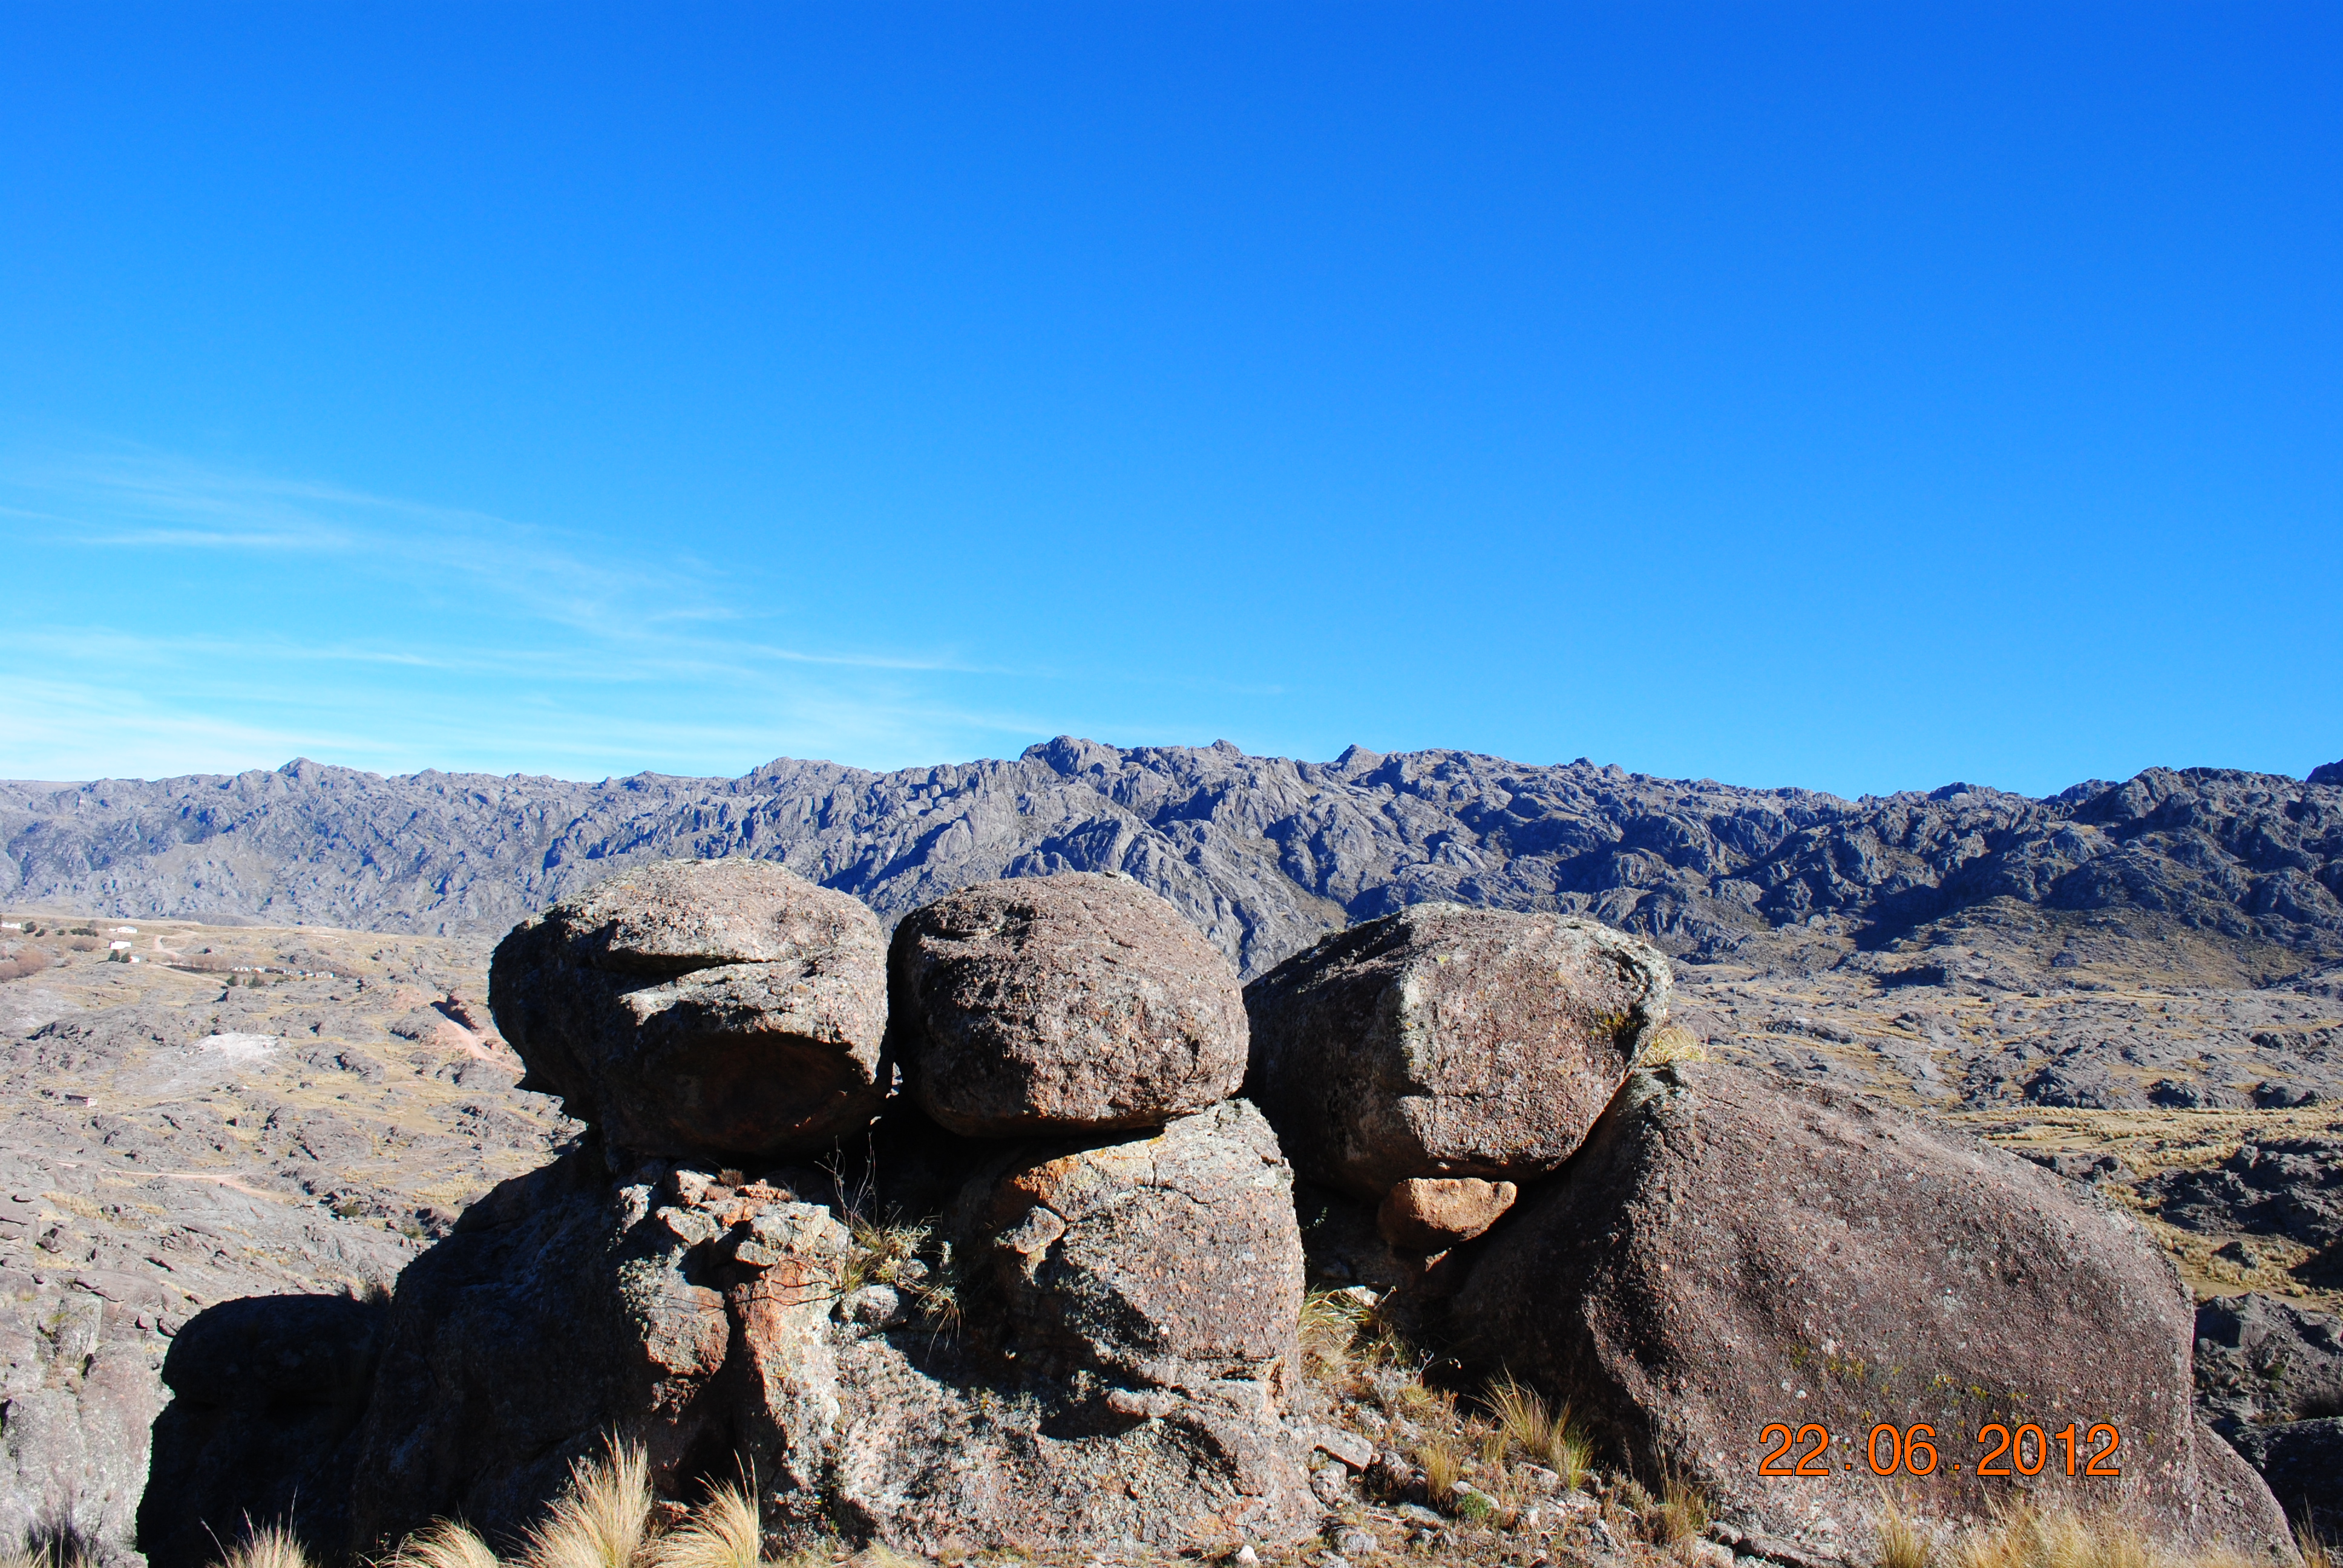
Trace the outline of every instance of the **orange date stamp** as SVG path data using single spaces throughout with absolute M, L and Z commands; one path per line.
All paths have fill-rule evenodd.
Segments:
M 1986 1451 L 1968 1470 L 1986 1477 L 2032 1477 L 2050 1467 L 2056 1474 L 2063 1444 L 2063 1473 L 2068 1477 L 2118 1478 L 2123 1473 L 2113 1462 L 2122 1440 L 2116 1425 L 2101 1422 L 2081 1429 L 2074 1422 L 2054 1433 L 2030 1422 L 2014 1428 L 1994 1422 L 1980 1427 L 1975 1442 Z M 1945 1462 L 1939 1452 L 1936 1428 L 1926 1422 L 1900 1428 L 1885 1422 L 1874 1425 L 1863 1445 L 1862 1461 L 1875 1476 L 1935 1474 Z M 1762 1430 L 1758 1442 L 1774 1445 L 1758 1460 L 1756 1473 L 1764 1477 L 1825 1479 L 1834 1473 L 1828 1456 L 1833 1435 L 1819 1423 L 1808 1423 L 1794 1430 L 1785 1423 L 1770 1423 Z M 1840 1468 L 1850 1473 L 1856 1468 L 1855 1459 L 1842 1459 Z M 1948 1464 L 1949 1473 L 1962 1473 L 1965 1464 L 1956 1461 Z

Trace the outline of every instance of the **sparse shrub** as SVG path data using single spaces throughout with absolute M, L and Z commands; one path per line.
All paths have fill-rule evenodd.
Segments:
M 581 1459 L 573 1464 L 569 1483 L 543 1524 L 529 1533 L 521 1561 L 524 1568 L 630 1568 L 648 1540 L 652 1503 L 645 1450 L 639 1444 L 622 1444 L 610 1438 L 600 1459 Z
M 47 955 L 35 950 L 25 949 L 0 960 L 0 980 L 22 978 L 39 972 L 50 967 L 51 961 Z

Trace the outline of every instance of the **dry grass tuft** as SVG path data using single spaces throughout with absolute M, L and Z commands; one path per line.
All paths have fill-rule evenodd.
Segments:
M 1543 1397 L 1508 1374 L 1486 1384 L 1484 1399 L 1495 1419 L 1503 1438 L 1535 1462 L 1559 1473 L 1566 1489 L 1581 1487 L 1593 1469 L 1592 1442 L 1574 1425 L 1567 1404 L 1558 1412 L 1552 1411 Z
M 1712 1060 L 1702 1039 L 1682 1025 L 1671 1024 L 1662 1029 L 1637 1060 L 1635 1066 L 1654 1067 L 1674 1061 L 1706 1061 Z
M 247 1535 L 226 1552 L 220 1568 L 312 1568 L 303 1545 L 292 1533 L 281 1524 L 268 1524 L 253 1528 Z
M 1428 1500 L 1436 1507 L 1446 1507 L 1454 1499 L 1456 1484 L 1463 1476 L 1463 1459 L 1457 1450 L 1444 1439 L 1434 1439 L 1420 1443 L 1413 1457 L 1423 1473 Z
M 1881 1506 L 1873 1522 L 1879 1540 L 1878 1568 L 1931 1568 L 1936 1554 L 1933 1538 L 1908 1514 L 1893 1496 L 1883 1496 Z
M 1986 1526 L 1962 1536 L 1951 1553 L 1956 1568 L 2246 1568 L 2242 1559 L 2222 1552 L 2178 1556 L 2161 1549 L 2138 1526 L 2111 1514 L 2086 1516 L 2066 1509 L 2041 1509 L 2023 1503 L 1997 1515 Z
M 400 1543 L 386 1568 L 498 1568 L 498 1559 L 483 1540 L 468 1527 L 454 1520 L 438 1519 Z
M 2294 1531 L 2295 1543 L 2303 1561 L 2303 1568 L 2343 1568 L 2338 1562 L 2336 1543 L 2328 1540 L 2319 1531 L 2307 1524 L 2297 1526 Z
M 866 1211 L 867 1194 L 856 1193 L 846 1208 L 850 1249 L 837 1288 L 842 1296 L 869 1284 L 883 1284 L 900 1291 L 931 1328 L 942 1332 L 957 1332 L 963 1316 L 959 1274 L 950 1242 L 937 1240 L 933 1221 L 913 1224 L 874 1219 Z
M 1427 1386 L 1419 1377 L 1399 1383 L 1382 1401 L 1390 1413 L 1423 1424 L 1452 1428 L 1455 1420 L 1455 1397 L 1453 1393 Z
M 570 1483 L 543 1524 L 529 1533 L 521 1561 L 524 1568 L 631 1568 L 649 1540 L 652 1501 L 646 1452 L 639 1444 L 621 1444 L 611 1438 L 601 1459 L 582 1459 L 573 1465 Z
M 1668 1547 L 1701 1535 L 1711 1521 L 1705 1497 L 1685 1479 L 1671 1472 L 1664 1477 L 1661 1496 L 1643 1511 L 1643 1523 L 1646 1535 L 1656 1546 Z
M 1354 1346 L 1369 1320 L 1370 1308 L 1342 1291 L 1312 1291 L 1305 1297 L 1299 1322 L 1300 1342 L 1306 1372 L 1336 1387 L 1347 1385 L 1355 1374 Z
M 648 1553 L 648 1568 L 759 1568 L 763 1539 L 758 1509 L 749 1487 L 728 1484 L 719 1487 L 677 1529 L 655 1542 Z

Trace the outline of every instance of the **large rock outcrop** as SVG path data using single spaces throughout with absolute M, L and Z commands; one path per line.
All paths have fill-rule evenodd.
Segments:
M 890 1037 L 917 1101 L 938 1123 L 965 1135 L 1011 1136 L 1044 1130 L 1118 1130 L 1151 1126 L 1217 1103 L 1237 1091 L 1246 1071 L 1246 1018 L 1235 974 L 1218 950 L 1169 901 L 1128 878 L 1070 873 L 981 884 L 956 891 L 910 914 L 897 930 L 890 958 Z
M 2180 1547 L 2225 1543 L 2250 1553 L 2288 1554 L 2286 1523 L 2258 1477 L 2191 1412 L 2191 1308 L 2171 1269 L 2131 1219 L 2036 1167 L 1982 1143 L 1927 1129 L 1886 1105 L 1720 1065 L 1679 1063 L 1634 1074 L 1571 1165 L 1493 1233 L 1453 1307 L 1483 1356 L 1566 1396 L 1609 1448 L 1651 1479 L 1674 1473 L 1702 1487 L 1722 1516 L 1747 1532 L 1800 1537 L 1864 1554 L 1875 1487 L 1862 1446 L 1876 1422 L 1934 1425 L 1940 1459 L 1933 1473 L 1896 1478 L 1906 1507 L 1941 1523 L 1978 1519 L 2015 1493 L 1977 1474 L 1986 1424 L 2118 1428 L 2117 1479 L 2066 1478 L 2061 1452 L 2024 1486 L 2028 1498 L 2115 1511 Z M 1758 1475 L 1772 1423 L 1794 1432 L 1812 1422 L 1832 1434 L 1820 1479 Z
M 1424 904 L 1344 931 L 1298 955 L 1245 989 L 1253 1040 L 1249 1090 L 1274 1123 L 1289 1157 L 1304 1175 L 1378 1202 L 1395 1182 L 1413 1178 L 1533 1179 L 1568 1159 L 1665 1018 L 1674 980 L 1665 959 L 1647 944 L 1584 919 Z
M 2295 1523 L 2331 1540 L 2343 1529 L 2343 1319 L 2259 1294 L 2207 1300 L 2197 1308 L 2195 1370 L 2198 1412 L 2262 1476 Z
M 657 1154 L 767 1160 L 817 1151 L 869 1123 L 883 1096 L 879 1063 L 885 1025 L 884 946 L 877 919 L 855 899 L 817 887 L 767 861 L 663 861 L 617 877 L 515 929 L 494 955 L 490 999 L 498 1028 L 529 1067 L 521 1087 L 560 1094 L 570 1115 L 601 1125 L 618 1146 Z

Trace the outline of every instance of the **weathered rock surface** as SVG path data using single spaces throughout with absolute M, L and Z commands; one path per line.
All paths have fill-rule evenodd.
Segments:
M 884 946 L 877 919 L 854 898 L 817 887 L 767 861 L 664 861 L 618 876 L 517 928 L 496 950 L 489 995 L 499 1030 L 529 1066 L 522 1087 L 560 1094 L 570 1115 L 603 1126 L 616 1146 L 670 1156 L 771 1159 L 819 1151 L 869 1123 L 883 1094 L 879 1064 L 886 1016 Z
M 1305 1174 L 1378 1201 L 1394 1182 L 1415 1177 L 1530 1178 L 1553 1170 L 1571 1154 L 1665 1018 L 1674 980 L 1666 960 L 1649 945 L 1585 920 L 1428 903 L 1329 938 L 1249 986 L 1244 995 L 1253 1028 L 1250 1091 L 1272 1120 L 1294 1165 Z
M 1720 954 L 1766 930 L 1814 925 L 1891 934 L 2001 898 L 2046 910 L 2111 913 L 2336 956 L 2343 941 L 2343 785 L 2212 769 L 2151 769 L 2123 785 L 2094 780 L 2043 800 L 1963 784 L 1853 801 L 1806 790 L 1662 779 L 1587 762 L 1540 768 L 1453 750 L 1380 755 L 1354 747 L 1327 764 L 1245 756 L 1233 747 L 1120 749 L 1062 737 L 1014 759 L 880 773 L 784 759 L 732 780 L 642 776 L 592 784 L 432 772 L 391 779 L 298 760 L 275 771 L 71 786 L 0 783 L 0 880 L 16 902 L 133 915 L 236 916 L 376 930 L 497 930 L 628 865 L 673 856 L 764 858 L 866 901 L 888 922 L 952 888 L 1003 876 L 1120 869 L 1172 898 L 1250 978 L 1331 930 L 1429 900 L 1584 914 L 1681 948 Z
M 2122 1434 L 2119 1480 L 2068 1479 L 2046 1463 L 2026 1495 L 2118 1512 L 2177 1545 L 2224 1540 L 2250 1553 L 2287 1552 L 2285 1522 L 2265 1487 L 2191 1412 L 2189 1302 L 2136 1222 L 2060 1178 L 1986 1145 L 1927 1129 L 1888 1106 L 1721 1065 L 1677 1063 L 1634 1074 L 1574 1161 L 1490 1238 L 1454 1307 L 1486 1356 L 1567 1396 L 1604 1441 L 1650 1477 L 1670 1468 L 1704 1488 L 1718 1513 L 1742 1528 L 1871 1552 L 1860 1442 L 1876 1422 L 1934 1424 L 1945 1460 L 1931 1475 L 1899 1477 L 1912 1510 L 1946 1522 L 1978 1518 L 2003 1495 L 1976 1472 L 1984 1424 L 2115 1424 Z M 1821 1424 L 1834 1435 L 1826 1480 L 1758 1477 L 1765 1426 Z
M 993 1155 L 969 1179 L 954 1212 L 972 1304 L 955 1356 L 939 1359 L 901 1335 L 863 1340 L 840 1355 L 845 1424 L 838 1496 L 853 1515 L 898 1545 L 933 1551 L 953 1543 L 1090 1547 L 1125 1541 L 1176 1549 L 1200 1532 L 1286 1544 L 1311 1533 L 1319 1508 L 1308 1487 L 1308 1437 L 1284 1419 L 1304 1282 L 1290 1175 L 1266 1123 L 1251 1105 L 1232 1101 L 1174 1121 L 1151 1136 L 1079 1145 L 1028 1144 Z
M 659 1493 L 674 1498 L 752 1465 L 769 1529 L 802 1539 L 838 1524 L 906 1549 L 1182 1543 L 1199 1521 L 1216 1520 L 1263 1541 L 1299 1539 L 1314 1521 L 1302 1440 L 1282 1419 L 1302 1284 L 1288 1172 L 1259 1113 L 1238 1103 L 1185 1117 L 1154 1136 L 1087 1147 L 998 1151 L 964 1178 L 962 1261 L 939 1243 L 890 1261 L 885 1282 L 847 1288 L 882 1261 L 853 1241 L 832 1182 L 785 1172 L 736 1190 L 662 1161 L 608 1175 L 595 1147 L 498 1190 L 402 1277 L 357 1471 L 356 1541 L 375 1544 L 445 1513 L 508 1540 L 558 1492 L 568 1464 L 610 1432 L 647 1444 Z
M 912 913 L 898 928 L 889 959 L 891 1041 L 918 1103 L 940 1124 L 966 1135 L 1009 1136 L 1051 1130 L 1115 1130 L 1152 1126 L 1219 1102 L 1235 1093 L 1245 1074 L 1247 1028 L 1242 994 L 1229 963 L 1169 901 L 1128 878 L 1069 873 L 967 887 Z
M 2294 1523 L 2332 1538 L 2343 1517 L 2343 1320 L 2258 1293 L 2205 1301 L 2197 1308 L 2195 1368 L 2198 1413 L 2257 1470 Z
M 1438 1252 L 1483 1234 L 1515 1202 L 1519 1191 L 1515 1182 L 1490 1182 L 1475 1178 L 1411 1178 L 1393 1184 L 1376 1214 L 1379 1231 L 1393 1247 L 1419 1252 Z
M 358 1423 L 366 1409 L 388 1304 L 334 1296 L 287 1295 L 224 1302 L 195 1316 L 174 1340 L 162 1373 L 174 1396 L 155 1424 L 150 1474 L 138 1513 L 138 1544 L 151 1568 L 205 1568 L 255 1520 L 285 1523 L 319 1561 L 331 1561 L 347 1547 Z

